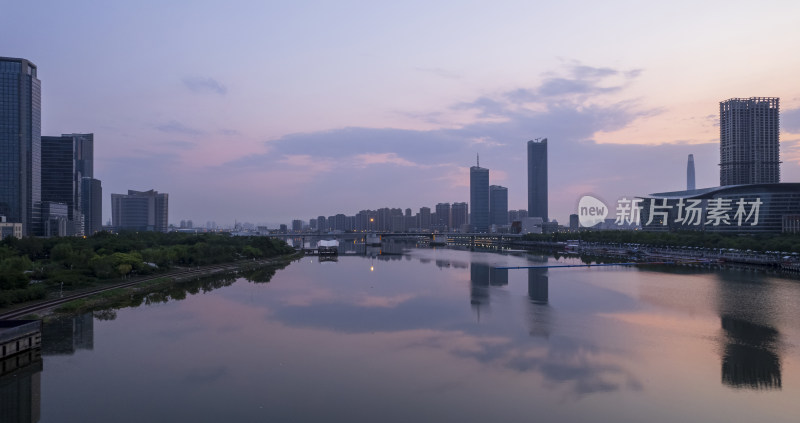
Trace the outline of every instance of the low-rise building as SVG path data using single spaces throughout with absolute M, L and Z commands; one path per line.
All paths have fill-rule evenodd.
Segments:
M 800 214 L 800 183 L 776 183 L 772 184 L 756 184 L 736 185 L 672 192 L 657 193 L 641 198 L 640 209 L 641 229 L 649 231 L 665 231 L 694 230 L 729 233 L 771 233 L 792 232 L 800 230 L 793 217 Z

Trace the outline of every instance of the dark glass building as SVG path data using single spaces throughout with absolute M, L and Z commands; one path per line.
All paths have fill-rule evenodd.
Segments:
M 151 190 L 143 192 L 128 190 L 128 194 L 111 194 L 112 210 L 112 225 L 118 230 L 154 231 L 167 232 L 168 228 L 168 194 Z
M 76 183 L 75 176 L 74 143 L 72 138 L 43 136 L 41 140 L 41 161 L 42 165 L 41 184 L 41 192 L 42 202 L 59 203 L 66 205 L 66 214 L 67 226 L 73 229 L 66 232 L 71 235 L 76 234 L 75 227 L 81 225 L 75 223 L 81 220 L 78 205 L 75 201 L 80 189 L 80 184 Z M 46 236 L 51 235 L 53 231 L 44 231 L 50 233 L 43 233 L 37 234 Z
M 541 217 L 545 223 L 548 219 L 548 181 L 547 158 L 547 138 L 528 141 L 527 146 L 528 182 L 528 217 Z
M 470 167 L 470 223 L 474 232 L 488 232 L 489 228 L 489 169 L 479 167 L 479 165 Z
M 40 234 L 41 230 L 41 183 L 40 179 L 41 153 L 41 86 L 37 74 L 37 67 L 26 59 L 0 57 L 0 215 L 6 216 L 8 222 L 18 222 L 23 224 L 23 234 L 28 236 Z
M 102 230 L 102 188 L 100 180 L 88 177 L 83 177 L 81 187 L 81 210 L 84 216 L 84 235 L 90 236 Z
M 41 140 L 42 170 L 42 201 L 59 202 L 68 205 L 68 235 L 81 235 L 94 232 L 85 232 L 85 205 L 89 210 L 94 206 L 90 203 L 86 203 L 83 199 L 83 177 L 93 178 L 93 134 L 65 134 L 58 137 L 52 136 L 43 136 Z M 93 196 L 86 194 L 96 201 L 101 201 L 101 196 Z
M 800 183 L 781 183 L 777 184 L 759 184 L 737 185 L 673 192 L 655 193 L 641 199 L 640 214 L 642 229 L 648 231 L 668 231 L 695 230 L 734 233 L 764 233 L 799 232 L 800 228 L 795 224 L 800 218 Z
M 499 226 L 508 225 L 508 190 L 506 187 L 495 185 L 491 185 L 489 189 L 490 197 L 490 224 Z
M 720 186 L 744 184 L 780 183 L 779 132 L 779 98 L 753 97 L 751 98 L 735 98 L 720 102 Z

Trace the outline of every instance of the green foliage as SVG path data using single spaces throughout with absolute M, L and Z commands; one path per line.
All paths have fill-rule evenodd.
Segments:
M 259 258 L 263 256 L 263 252 L 259 249 L 248 245 L 243 248 L 242 253 L 245 257 L 252 258 Z
M 50 254 L 50 258 L 55 261 L 65 261 L 69 259 L 73 254 L 73 250 L 71 244 L 67 243 L 61 243 L 56 245 L 51 249 Z
M 10 257 L 0 261 L 0 290 L 11 289 L 24 289 L 28 284 L 28 278 L 25 272 L 31 268 L 31 262 L 27 257 L 23 256 L 24 257 Z
M 118 234 L 100 232 L 90 237 L 16 238 L 8 237 L 0 242 L 0 290 L 25 289 L 30 279 L 43 281 L 45 287 L 58 288 L 71 288 L 93 284 L 97 281 L 164 271 L 176 266 L 198 266 L 225 263 L 243 259 L 259 259 L 295 252 L 282 240 L 265 237 L 235 237 L 228 234 L 197 234 L 142 232 L 125 232 Z
M 6 307 L 15 304 L 44 298 L 46 294 L 45 287 L 36 285 L 38 286 L 32 286 L 27 288 L 2 290 L 0 292 L 0 307 Z
M 75 313 L 82 310 L 86 308 L 88 300 L 85 298 L 81 298 L 79 299 L 73 300 L 63 304 L 56 309 L 57 312 L 66 313 Z

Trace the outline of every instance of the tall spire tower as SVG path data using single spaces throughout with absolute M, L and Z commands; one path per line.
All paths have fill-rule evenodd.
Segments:
M 688 154 L 687 175 L 687 190 L 696 190 L 695 177 L 695 168 L 693 154 Z
M 470 224 L 475 232 L 488 232 L 489 228 L 489 169 L 479 167 L 479 156 L 477 156 L 477 166 L 470 167 L 470 202 L 469 206 L 470 216 Z

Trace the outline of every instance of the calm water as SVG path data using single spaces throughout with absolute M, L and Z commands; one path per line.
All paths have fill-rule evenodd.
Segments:
M 492 266 L 556 264 L 554 257 L 473 252 L 445 249 L 412 249 L 402 256 L 342 257 L 335 263 L 308 257 L 276 272 L 266 284 L 239 279 L 232 283 L 217 282 L 214 290 L 193 285 L 194 294 L 178 290 L 148 299 L 140 306 L 58 322 L 45 328 L 42 372 L 31 371 L 3 387 L 3 407 L 15 405 L 46 422 L 151 421 L 451 421 L 470 422 L 507 421 L 709 422 L 800 421 L 800 281 L 751 272 L 628 268 L 497 270 Z

